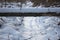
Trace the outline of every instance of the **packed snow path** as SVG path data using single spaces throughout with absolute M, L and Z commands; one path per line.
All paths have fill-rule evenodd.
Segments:
M 51 16 L 53 17 L 49 16 L 51 17 L 47 16 L 41 16 L 39 17 L 0 17 L 0 25 L 2 25 L 0 29 L 0 40 L 56 40 L 60 39 L 60 17 L 55 17 Z M 2 19 L 1 20 L 1 18 L 2 18 Z M 3 20 L 4 20 L 4 21 L 3 22 Z

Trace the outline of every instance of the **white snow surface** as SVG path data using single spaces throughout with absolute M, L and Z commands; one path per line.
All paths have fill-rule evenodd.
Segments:
M 60 17 L 54 17 L 54 16 L 51 17 L 51 16 L 40 16 L 40 17 L 0 17 L 0 25 L 3 25 L 1 26 L 2 28 L 0 28 L 0 40 L 57 40 L 60 39 L 60 25 L 58 25 L 60 23 Z M 3 24 L 1 24 L 2 22 Z M 4 19 L 2 20 L 2 19 Z M 4 22 L 3 21 L 4 20 Z M 2 19 L 1 19 L 2 18 Z

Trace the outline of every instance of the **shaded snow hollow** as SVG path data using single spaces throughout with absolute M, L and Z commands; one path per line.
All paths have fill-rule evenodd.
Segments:
M 43 16 L 39 17 L 0 17 L 0 25 L 3 25 L 1 26 L 0 27 L 0 40 L 56 40 L 60 39 L 60 17 L 52 17 L 46 16 Z

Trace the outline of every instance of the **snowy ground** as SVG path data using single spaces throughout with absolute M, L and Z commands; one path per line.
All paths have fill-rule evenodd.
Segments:
M 56 40 L 60 39 L 60 17 L 55 17 L 51 16 L 53 17 L 45 16 L 42 16 L 38 17 L 0 17 L 0 40 Z
M 56 6 L 50 7 L 43 7 L 43 5 L 34 7 L 32 7 L 33 3 L 29 2 L 25 3 L 27 4 L 22 4 L 22 7 L 20 7 L 21 3 L 9 3 L 7 2 L 5 6 L 5 3 L 0 3 L 0 13 L 11 12 L 25 12 L 29 13 L 30 12 L 35 13 L 39 13 L 43 12 L 44 13 L 49 12 L 53 12 L 60 13 L 60 7 L 54 7 Z
M 8 3 L 2 2 L 4 3 L 0 3 L 0 8 L 20 8 L 21 4 L 20 2 L 16 3 L 16 2 L 11 3 L 13 2 L 10 3 L 6 2 Z M 22 7 L 27 8 L 32 7 L 33 3 L 29 2 L 26 2 L 26 4 L 22 4 Z

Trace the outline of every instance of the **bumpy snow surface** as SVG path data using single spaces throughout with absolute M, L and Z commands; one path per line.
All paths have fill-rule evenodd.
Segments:
M 60 39 L 60 17 L 55 17 L 51 16 L 53 17 L 45 16 L 42 16 L 38 17 L 0 17 L 0 40 L 56 40 Z

